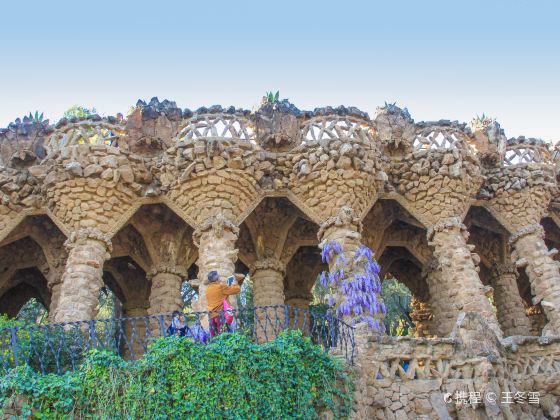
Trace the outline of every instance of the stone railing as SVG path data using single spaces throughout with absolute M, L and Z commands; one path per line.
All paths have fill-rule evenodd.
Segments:
M 471 140 L 465 131 L 465 125 L 457 123 L 450 123 L 446 121 L 441 121 L 437 122 L 424 122 L 416 124 L 416 134 L 413 139 L 412 146 L 414 150 L 461 149 L 475 150 L 471 144 Z
M 330 139 L 342 139 L 349 140 L 354 139 L 364 141 L 374 141 L 373 137 L 374 133 L 371 125 L 367 120 L 363 120 L 347 116 L 328 115 L 324 116 L 314 117 L 302 124 L 301 129 L 302 138 L 304 142 L 313 141 L 318 141 Z
M 186 142 L 204 138 L 222 139 L 238 139 L 248 141 L 254 144 L 256 138 L 254 124 L 244 116 L 240 115 L 223 113 L 218 113 L 214 114 L 195 114 L 192 118 L 188 119 L 176 138 L 177 141 L 182 141 Z
M 523 415 L 533 418 L 543 411 L 551 415 L 556 412 L 560 390 L 560 337 L 545 339 L 541 337 L 511 337 L 501 342 L 477 314 L 461 315 L 450 337 L 434 339 L 416 339 L 408 337 L 369 337 L 365 339 L 357 330 L 357 354 L 356 359 L 358 383 L 355 399 L 356 418 L 389 418 L 391 413 L 398 416 L 413 414 L 419 418 L 423 415 L 441 418 L 461 418 L 461 412 L 482 408 L 487 414 L 500 412 L 507 418 L 518 418 Z M 504 395 L 510 399 L 511 406 L 502 399 Z M 469 397 L 477 397 L 478 401 L 469 401 Z M 529 394 L 533 395 L 534 399 L 528 399 Z
M 86 119 L 82 121 L 60 125 L 57 128 L 50 136 L 44 146 L 49 154 L 62 148 L 82 144 L 117 146 L 118 139 L 126 135 L 126 127 L 121 123 L 112 123 L 106 120 Z
M 508 140 L 508 141 L 503 162 L 504 166 L 520 165 L 534 163 L 552 164 L 552 159 L 550 151 L 547 144 L 537 139 L 520 137 Z

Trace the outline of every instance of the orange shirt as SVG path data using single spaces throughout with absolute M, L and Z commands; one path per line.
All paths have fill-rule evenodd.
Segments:
M 215 311 L 219 311 L 224 309 L 223 304 L 223 300 L 230 295 L 237 295 L 240 291 L 240 286 L 236 284 L 229 286 L 226 284 L 219 282 L 214 282 L 209 284 L 206 291 L 207 306 L 208 312 Z

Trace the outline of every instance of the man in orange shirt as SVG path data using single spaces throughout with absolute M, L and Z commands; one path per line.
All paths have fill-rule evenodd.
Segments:
M 224 299 L 228 299 L 228 296 L 240 294 L 240 287 L 237 281 L 238 275 L 234 276 L 234 280 L 232 285 L 225 284 L 219 281 L 219 275 L 217 271 L 210 271 L 208 274 L 208 278 L 209 284 L 206 290 L 207 308 L 210 318 L 209 322 L 210 336 L 213 337 L 221 332 L 222 320 L 223 316 L 220 312 L 224 310 Z

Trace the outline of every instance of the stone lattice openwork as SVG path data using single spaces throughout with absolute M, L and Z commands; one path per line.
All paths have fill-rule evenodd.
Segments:
M 185 126 L 180 132 L 177 138 L 178 141 L 190 141 L 202 138 L 217 138 L 246 140 L 254 143 L 255 139 L 255 133 L 253 125 L 245 117 L 232 114 L 226 114 L 220 113 L 218 114 L 208 114 L 196 115 L 187 121 Z
M 364 121 L 348 117 L 326 116 L 322 116 L 313 118 L 305 123 L 302 128 L 302 138 L 306 141 L 318 141 L 327 139 L 358 139 L 364 141 L 373 141 L 372 128 Z
M 56 130 L 48 139 L 45 145 L 48 152 L 53 152 L 62 148 L 82 144 L 116 146 L 118 145 L 118 141 L 126 132 L 126 127 L 120 124 L 113 124 L 103 120 L 97 121 L 87 119 L 79 122 L 66 124 Z

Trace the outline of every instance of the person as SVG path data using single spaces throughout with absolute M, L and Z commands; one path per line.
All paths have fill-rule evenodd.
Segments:
M 172 314 L 171 324 L 168 329 L 168 335 L 177 335 L 183 337 L 186 333 L 185 314 L 179 311 L 174 311 Z
M 230 296 L 240 294 L 240 287 L 237 281 L 239 277 L 243 278 L 243 275 L 235 275 L 233 283 L 229 285 L 219 281 L 220 279 L 217 271 L 210 271 L 207 276 L 209 284 L 206 291 L 207 307 L 209 314 L 209 320 L 210 336 L 213 337 L 219 334 L 221 331 L 224 318 L 223 314 L 224 306 L 223 302 Z M 229 333 L 229 327 L 226 323 L 226 328 Z

